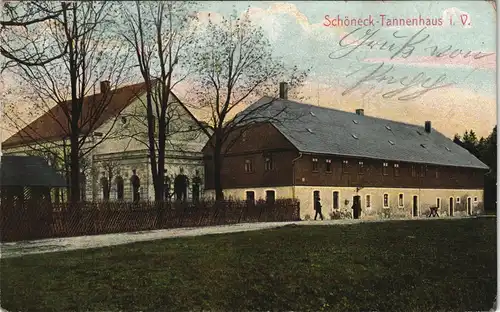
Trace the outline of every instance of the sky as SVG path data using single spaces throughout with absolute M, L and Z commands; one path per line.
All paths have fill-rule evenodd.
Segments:
M 471 128 L 480 136 L 487 136 L 496 123 L 496 14 L 491 4 L 485 1 L 306 1 L 273 2 L 213 1 L 199 3 L 200 18 L 231 14 L 235 9 L 240 15 L 249 10 L 251 20 L 263 27 L 272 45 L 275 55 L 289 65 L 311 70 L 305 85 L 301 90 L 305 102 L 312 104 L 354 112 L 358 108 L 363 108 L 366 115 L 423 125 L 426 120 L 430 120 L 434 128 L 450 137 Z M 387 24 L 387 19 L 420 19 L 441 19 L 441 25 L 434 26 L 416 25 L 393 26 Z M 373 26 L 329 27 L 330 20 L 338 16 L 344 19 L 373 19 Z M 449 47 L 448 55 L 437 56 L 433 51 L 444 52 Z M 3 88 L 15 88 L 15 84 L 6 84 Z M 10 133 L 3 129 L 4 141 Z M 383 25 L 380 14 L 385 16 Z M 29 104 L 19 103 L 26 106 L 29 111 Z

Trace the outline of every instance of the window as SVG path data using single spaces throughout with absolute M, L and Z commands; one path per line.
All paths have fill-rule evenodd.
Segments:
M 436 198 L 436 206 L 437 208 L 441 208 L 441 199 L 440 198 Z
M 437 166 L 435 169 L 435 177 L 436 179 L 439 178 L 439 169 Z
M 273 160 L 271 156 L 269 156 L 265 158 L 265 171 L 269 171 L 274 170 L 274 165 Z
M 342 165 L 342 173 L 348 173 L 348 162 L 347 160 L 343 160 Z
M 371 206 L 371 195 L 366 195 L 366 199 L 365 204 L 366 202 L 366 208 L 370 208 Z
M 398 205 L 399 207 L 403 207 L 404 205 L 404 196 L 401 192 L 398 197 Z
M 460 197 L 457 197 L 456 199 L 456 203 L 459 204 L 460 204 Z
M 425 165 L 421 165 L 420 168 L 420 177 L 425 177 L 426 172 L 426 168 L 427 169 Z
M 318 160 L 317 158 L 313 158 L 312 161 L 312 170 L 313 172 L 317 172 L 318 170 Z
M 331 164 L 331 160 L 330 159 L 326 159 L 326 172 L 332 172 Z
M 400 175 L 399 168 L 399 164 L 394 164 L 394 176 L 398 176 Z
M 416 170 L 415 165 L 411 165 L 411 175 L 412 177 L 416 177 Z
M 358 164 L 358 174 L 364 174 L 364 163 L 361 161 L 359 161 Z
M 103 176 L 100 180 L 100 182 L 102 190 L 103 200 L 109 200 L 110 196 L 110 189 L 108 181 L 108 180 L 103 174 Z
M 246 159 L 245 162 L 245 172 L 248 173 L 252 173 L 253 171 L 253 165 L 252 160 L 248 159 Z
M 384 162 L 383 165 L 383 175 L 388 175 L 388 163 Z
M 389 206 L 389 196 L 388 194 L 384 194 L 383 197 L 383 206 L 384 208 L 388 208 Z
M 338 209 L 339 207 L 339 193 L 338 191 L 334 191 L 333 194 L 333 209 Z
M 274 204 L 275 200 L 275 191 L 273 190 L 267 190 L 266 193 L 266 203 L 270 204 Z
M 255 204 L 255 195 L 254 191 L 247 191 L 246 194 L 246 200 L 248 204 Z
M 122 177 L 120 176 L 119 176 L 115 178 L 116 187 L 117 191 L 117 199 L 119 200 L 123 200 L 124 198 L 124 181 Z
M 477 202 L 478 200 L 478 198 L 476 197 L 474 197 L 474 202 Z

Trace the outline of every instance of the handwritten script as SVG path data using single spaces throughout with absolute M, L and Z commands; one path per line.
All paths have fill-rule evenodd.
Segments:
M 425 33 L 426 27 L 411 34 L 403 34 L 399 31 L 393 32 L 390 38 L 382 38 L 379 29 L 359 27 L 344 36 L 338 43 L 338 47 L 328 55 L 331 59 L 338 60 L 363 50 L 374 51 L 372 50 L 386 51 L 390 52 L 389 61 L 397 57 L 405 59 L 413 55 L 418 48 L 429 56 L 439 58 L 468 58 L 479 59 L 493 55 L 494 53 L 473 52 L 454 47 L 450 45 L 444 47 L 426 44 L 431 36 Z M 414 99 L 430 91 L 450 86 L 456 83 L 452 81 L 447 81 L 448 77 L 444 73 L 434 78 L 424 72 L 420 72 L 415 75 L 397 76 L 394 65 L 378 62 L 380 63 L 363 63 L 360 69 L 348 73 L 345 77 L 360 75 L 357 81 L 346 89 L 341 95 L 347 95 L 369 83 L 377 83 L 394 88 L 382 94 L 382 98 L 396 98 L 402 101 Z M 363 60 L 356 61 L 361 64 Z M 361 36 L 359 39 L 355 38 Z

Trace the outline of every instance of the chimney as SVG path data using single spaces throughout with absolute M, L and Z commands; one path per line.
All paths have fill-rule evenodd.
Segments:
M 356 109 L 356 111 L 355 111 L 357 115 L 363 116 L 364 114 L 364 109 Z
M 100 84 L 100 89 L 102 94 L 103 94 L 107 93 L 110 89 L 110 81 L 106 81 L 108 80 L 105 81 L 101 81 Z
M 280 84 L 279 93 L 279 97 L 282 99 L 288 99 L 288 84 L 285 82 L 281 82 Z
M 431 131 L 431 121 L 425 121 L 425 132 L 430 133 Z

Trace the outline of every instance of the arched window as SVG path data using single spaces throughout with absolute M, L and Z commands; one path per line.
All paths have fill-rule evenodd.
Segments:
M 100 180 L 102 189 L 103 199 L 105 200 L 109 200 L 110 190 L 108 180 L 106 177 L 102 177 Z
M 116 188 L 117 192 L 117 200 L 123 200 L 124 198 L 124 181 L 122 177 L 121 176 L 117 176 L 115 179 Z

